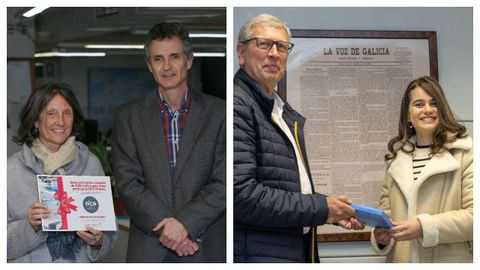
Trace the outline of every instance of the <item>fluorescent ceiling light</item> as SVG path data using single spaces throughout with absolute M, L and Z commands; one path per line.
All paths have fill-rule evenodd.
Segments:
M 97 45 L 93 44 L 89 44 L 84 46 L 85 48 L 92 49 L 139 49 L 143 50 L 144 49 L 144 45 L 136 45 L 132 44 L 128 45 L 110 44 L 100 44 Z M 225 53 L 219 53 L 199 52 L 194 52 L 194 56 L 197 57 L 225 57 Z
M 23 14 L 24 17 L 32 17 L 42 12 L 49 7 L 34 7 Z
M 207 32 L 203 33 L 189 33 L 189 37 L 192 38 L 225 38 L 227 37 L 226 33 L 210 33 Z M 147 35 L 149 31 L 148 29 L 136 29 L 132 31 L 134 35 Z
M 194 57 L 225 57 L 225 53 L 219 53 L 203 52 L 194 52 Z
M 102 52 L 43 52 L 41 53 L 36 53 L 35 56 L 36 58 L 47 57 L 102 57 L 106 56 L 106 53 Z
M 190 33 L 189 36 L 191 38 L 226 38 L 227 36 L 226 34 L 222 34 L 208 33 Z
M 83 47 L 90 49 L 144 49 L 144 45 L 125 44 L 124 45 L 116 44 L 88 44 Z

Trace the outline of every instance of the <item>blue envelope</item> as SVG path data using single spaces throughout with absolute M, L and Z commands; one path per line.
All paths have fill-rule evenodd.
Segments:
M 355 217 L 361 222 L 372 227 L 379 228 L 390 228 L 394 226 L 393 224 L 387 216 L 382 210 L 369 207 L 357 204 L 351 203 L 350 205 L 356 212 Z

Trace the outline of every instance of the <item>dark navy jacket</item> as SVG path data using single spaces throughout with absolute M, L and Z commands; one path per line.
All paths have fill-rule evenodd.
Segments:
M 328 216 L 328 207 L 326 201 L 326 196 L 317 193 L 311 194 L 302 194 L 300 187 L 300 177 L 294 147 L 290 141 L 277 124 L 272 121 L 271 114 L 274 103 L 273 98 L 267 95 L 260 85 L 253 81 L 244 70 L 240 69 L 236 74 L 234 80 L 234 242 L 234 262 L 305 262 L 307 258 L 311 257 L 311 251 L 306 252 L 305 246 L 310 246 L 316 255 L 316 239 L 304 240 L 303 227 L 315 226 L 324 224 Z M 306 154 L 303 132 L 305 119 L 288 105 L 285 101 L 283 117 L 300 147 L 301 154 L 311 182 L 311 176 Z

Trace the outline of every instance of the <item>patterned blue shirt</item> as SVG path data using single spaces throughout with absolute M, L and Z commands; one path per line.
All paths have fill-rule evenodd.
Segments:
M 191 97 L 190 91 L 187 89 L 185 96 L 184 101 L 178 110 L 174 112 L 169 105 L 163 98 L 159 91 L 159 100 L 158 104 L 160 109 L 163 116 L 163 125 L 165 133 L 165 141 L 167 148 L 167 153 L 169 160 L 170 170 L 170 174 L 173 179 L 175 165 L 176 165 L 177 154 L 180 147 L 180 143 L 182 138 L 183 131 L 187 118 Z

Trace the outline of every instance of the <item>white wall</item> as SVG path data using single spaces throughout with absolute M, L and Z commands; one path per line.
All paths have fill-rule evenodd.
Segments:
M 256 8 L 234 8 L 234 28 L 235 46 L 239 30 L 244 23 L 250 18 L 261 13 L 267 13 L 278 17 L 286 21 L 288 26 L 292 29 L 352 30 L 395 30 L 418 31 L 437 31 L 437 45 L 439 80 L 446 93 L 448 100 L 454 111 L 460 119 L 472 121 L 473 117 L 473 8 L 467 8 L 336 8 Z M 238 70 L 238 64 L 235 47 L 232 50 L 235 54 L 234 70 Z

